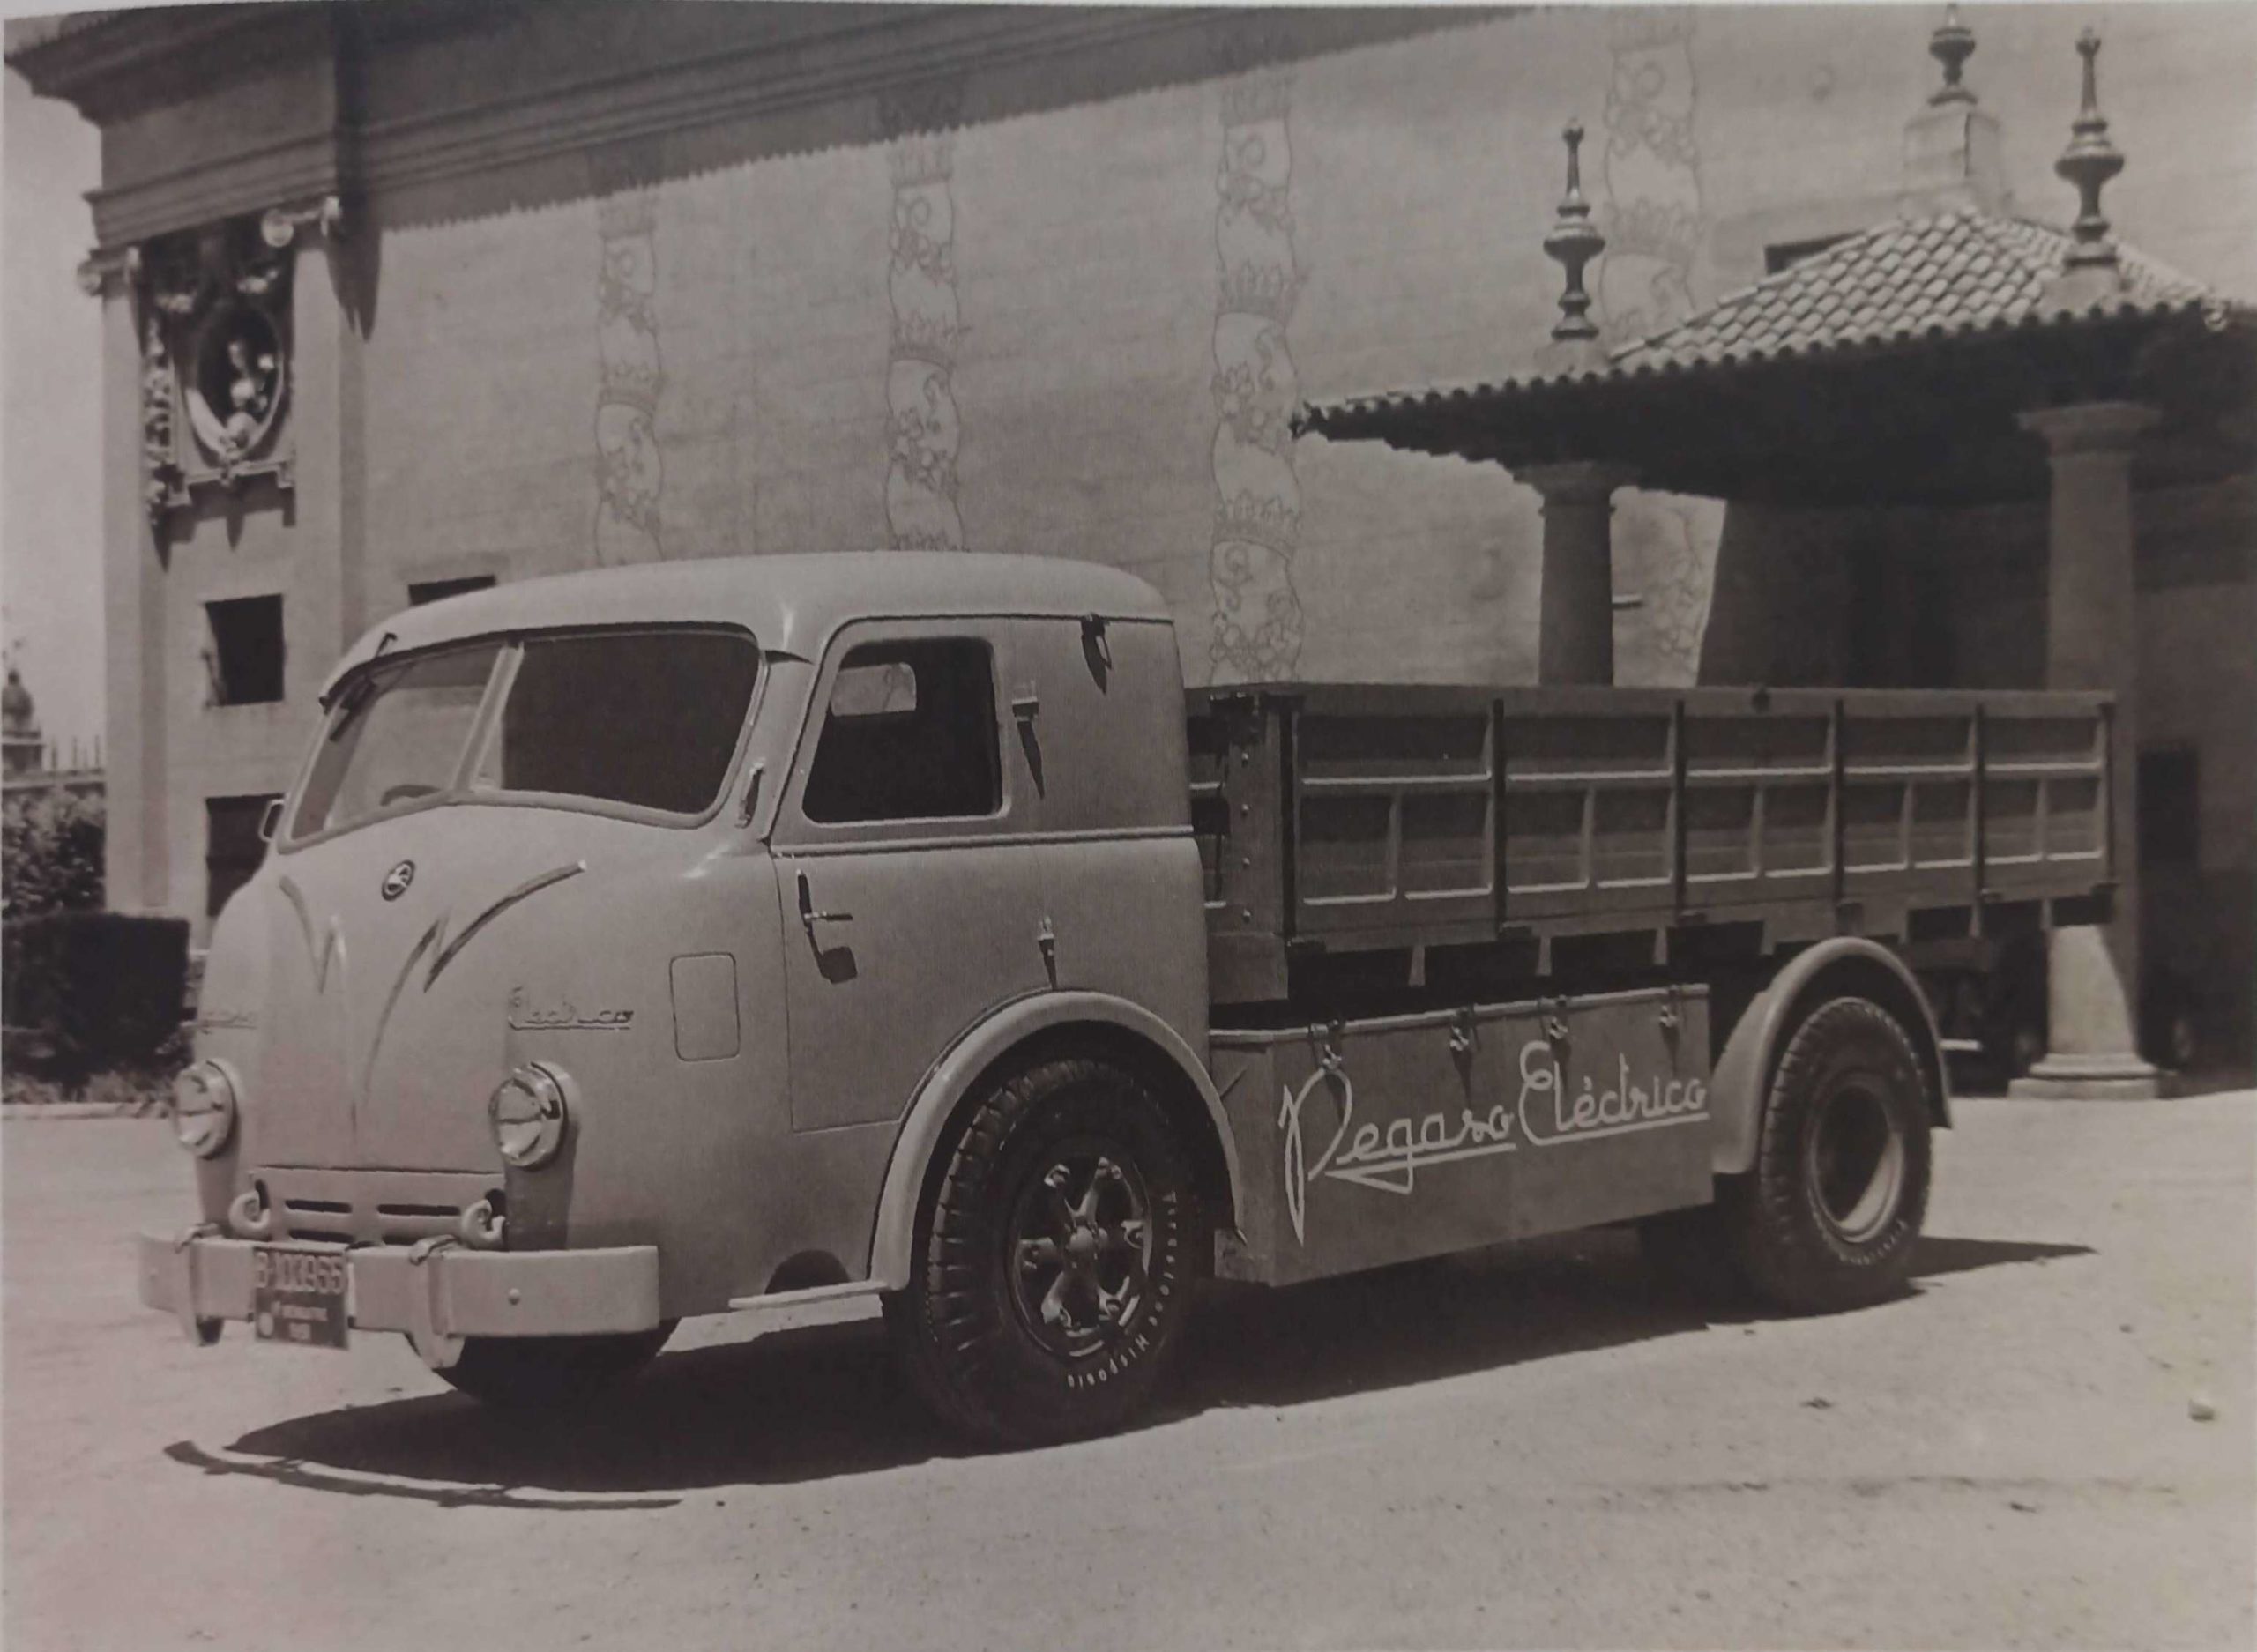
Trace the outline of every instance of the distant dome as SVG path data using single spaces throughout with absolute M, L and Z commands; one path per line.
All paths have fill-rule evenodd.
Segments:
M 29 691 L 23 686 L 19 671 L 12 667 L 8 670 L 4 688 L 0 688 L 0 722 L 10 734 L 35 733 L 37 729 L 34 701 Z

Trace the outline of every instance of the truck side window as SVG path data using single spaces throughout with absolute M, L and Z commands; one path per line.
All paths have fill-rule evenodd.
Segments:
M 851 649 L 838 673 L 803 793 L 802 809 L 809 821 L 829 823 L 988 816 L 1001 807 L 1000 768 L 989 648 L 975 639 L 873 643 Z

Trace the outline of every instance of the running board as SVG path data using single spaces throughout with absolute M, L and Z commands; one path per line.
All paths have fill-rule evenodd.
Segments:
M 879 1295 L 883 1288 L 878 1281 L 864 1280 L 732 1299 L 729 1305 L 732 1312 L 784 1309 Z

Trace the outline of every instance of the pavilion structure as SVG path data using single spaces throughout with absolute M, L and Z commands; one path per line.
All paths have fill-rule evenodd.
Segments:
M 2157 1094 L 2158 1075 L 2137 1048 L 2139 961 L 2134 490 L 2216 482 L 2257 469 L 2257 314 L 2119 243 L 2102 208 L 2102 189 L 2124 166 L 2098 105 L 2096 35 L 2082 36 L 2082 103 L 2055 170 L 2078 194 L 2075 221 L 2060 230 L 1972 200 L 1899 215 L 1833 242 L 1665 331 L 1609 351 L 1589 318 L 1582 272 L 1605 246 L 1578 185 L 1575 126 L 1568 128 L 1568 190 L 1545 246 L 1568 274 L 1561 316 L 1536 372 L 1493 382 L 1397 391 L 1302 408 L 1302 433 L 1495 463 L 1542 495 L 1540 682 L 1603 683 L 1613 681 L 1612 500 L 1625 486 L 1779 506 L 1851 509 L 2047 502 L 2045 686 L 2113 694 L 2115 892 L 2104 923 L 2055 928 L 2048 941 L 2049 1049 L 2016 1093 L 2130 1098 Z M 1974 42 L 1954 14 L 1930 43 L 1945 78 L 1911 133 L 1914 147 L 1936 138 L 1943 157 L 1982 132 L 1960 71 Z

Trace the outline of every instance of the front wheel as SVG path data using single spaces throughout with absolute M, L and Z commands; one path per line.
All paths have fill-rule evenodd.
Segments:
M 1744 1276 L 1765 1299 L 1792 1313 L 1829 1312 L 1882 1300 L 1903 1290 L 1924 1217 L 1931 1171 L 1929 1084 L 1911 1036 L 1895 1015 L 1867 999 L 1844 996 L 1818 1005 L 1799 1025 L 1777 1066 L 1768 1094 L 1754 1170 L 1720 1187 L 1721 1213 Z
M 921 1216 L 910 1287 L 885 1302 L 887 1324 L 912 1386 L 943 1421 L 989 1444 L 1029 1445 L 1100 1433 L 1121 1425 L 1151 1396 L 1180 1340 L 1188 1308 L 1196 1205 L 1187 1156 L 1166 1114 L 1140 1083 L 1115 1067 L 1064 1059 L 1039 1064 L 996 1085 L 972 1105 Z
M 458 1362 L 436 1373 L 453 1387 L 487 1404 L 514 1409 L 530 1409 L 573 1404 L 594 1398 L 635 1374 L 656 1356 L 676 1326 L 669 1321 L 644 1332 L 589 1336 L 468 1337 Z

